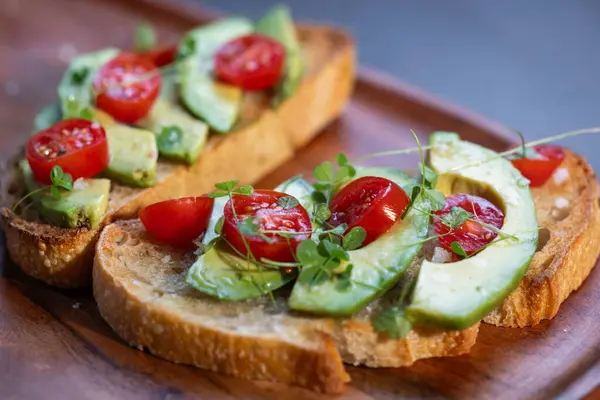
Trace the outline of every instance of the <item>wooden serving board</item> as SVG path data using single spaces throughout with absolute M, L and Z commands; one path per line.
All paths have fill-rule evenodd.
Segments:
M 53 289 L 28 278 L 4 256 L 1 266 L 0 291 L 0 397 L 6 399 L 24 399 L 199 398 L 229 399 L 238 398 L 280 398 L 319 399 L 328 397 L 301 389 L 271 383 L 246 381 L 167 362 L 129 347 L 117 337 L 99 315 L 89 290 L 70 291 Z M 600 381 L 600 270 L 595 270 L 578 292 L 565 301 L 556 319 L 528 329 L 508 329 L 482 325 L 477 343 L 469 355 L 453 358 L 423 360 L 408 368 L 386 369 L 348 368 L 353 380 L 344 396 L 353 399 L 378 399 L 435 397 L 468 398 L 578 398 L 589 395 Z M 0 9 L 0 150 L 7 155 L 26 140 L 35 111 L 55 98 L 55 89 L 66 63 L 60 60 L 77 51 L 83 52 L 111 44 L 129 48 L 135 24 L 147 19 L 159 28 L 162 39 L 168 42 L 209 16 L 189 4 L 149 1 L 1 0 Z M 309 173 L 316 164 L 342 151 L 352 156 L 415 145 L 407 129 L 412 128 L 424 134 L 436 130 L 457 130 L 465 138 L 496 149 L 506 148 L 512 140 L 510 132 L 468 112 L 435 99 L 417 89 L 363 69 L 358 78 L 355 92 L 343 116 L 329 127 L 291 162 L 281 167 L 256 186 L 269 188 L 292 174 Z M 416 160 L 413 156 L 382 159 L 376 161 L 408 169 L 414 168 Z

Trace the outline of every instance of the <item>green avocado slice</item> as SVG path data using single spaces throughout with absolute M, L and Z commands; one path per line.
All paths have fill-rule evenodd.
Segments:
M 352 286 L 346 291 L 336 291 L 336 281 L 330 280 L 318 285 L 303 284 L 300 279 L 295 283 L 288 303 L 291 309 L 299 311 L 336 316 L 346 316 L 354 314 L 372 300 L 389 290 L 399 279 L 420 250 L 427 234 L 429 217 L 421 212 L 416 211 L 414 208 L 427 209 L 428 205 L 419 198 L 415 201 L 415 207 L 406 215 L 405 219 L 398 222 L 387 232 L 379 238 L 365 247 L 349 252 L 350 261 L 344 262 L 340 268 L 350 263 L 354 265 L 352 272 Z M 357 169 L 356 179 L 363 176 L 380 176 L 391 180 L 403 187 L 408 187 L 414 185 L 415 181 L 409 178 L 401 172 L 390 168 L 370 168 L 362 167 Z
M 109 152 L 110 156 L 109 163 L 104 172 L 106 176 L 119 181 L 124 184 L 137 187 L 148 187 L 156 184 L 156 172 L 158 156 L 155 135 L 150 131 L 119 124 L 106 126 L 105 129 L 109 147 Z
M 280 42 L 284 47 L 286 51 L 286 55 L 284 71 L 281 78 L 276 87 L 276 103 L 280 102 L 292 95 L 302 80 L 305 67 L 305 63 L 300 43 L 297 37 L 295 26 L 288 7 L 278 5 L 265 14 L 256 24 L 256 31 L 272 38 Z
M 406 310 L 406 316 L 415 323 L 430 324 L 457 330 L 466 328 L 479 321 L 517 287 L 527 269 L 537 247 L 538 227 L 535 208 L 527 180 L 506 160 L 493 151 L 460 139 L 456 134 L 439 132 L 431 136 L 430 166 L 440 175 L 436 188 L 448 195 L 455 193 L 471 193 L 486 198 L 503 210 L 505 218 L 502 230 L 506 235 L 501 234 L 483 250 L 472 257 L 454 263 L 440 264 L 423 261 L 410 304 Z M 486 160 L 479 164 L 476 160 Z M 467 164 L 477 164 L 463 168 Z
M 206 143 L 208 136 L 208 126 L 203 122 L 188 113 L 179 103 L 177 98 L 175 76 L 172 72 L 166 72 L 163 76 L 161 95 L 148 114 L 136 124 L 155 133 L 158 150 L 161 156 L 174 161 L 182 161 L 188 164 L 193 164 L 201 153 Z
M 216 52 L 225 44 L 234 38 L 253 32 L 253 27 L 250 21 L 242 18 L 229 18 L 194 29 L 185 36 L 180 47 L 180 57 L 184 58 L 180 65 L 181 100 L 188 110 L 197 117 L 203 120 L 217 132 L 226 133 L 232 129 L 238 117 L 242 99 L 242 90 L 238 87 L 216 81 L 212 74 L 214 63 L 213 59 Z
M 286 273 L 281 270 L 264 268 L 248 262 L 224 247 L 222 243 L 219 243 L 200 256 L 190 268 L 186 276 L 186 282 L 199 291 L 222 300 L 235 301 L 262 296 L 285 285 L 294 279 L 295 273 Z M 301 178 L 293 178 L 279 185 L 275 190 L 284 192 L 297 198 L 300 203 L 308 210 L 312 207 L 312 186 Z M 205 246 L 218 235 L 215 232 L 215 226 L 223 214 L 223 210 L 228 198 L 217 198 L 215 202 L 212 215 L 202 242 Z
M 72 60 L 59 85 L 58 89 L 58 93 L 61 104 L 61 110 L 63 115 L 71 115 L 74 107 L 79 110 L 93 105 L 92 84 L 98 70 L 106 63 L 118 54 L 119 50 L 115 48 L 107 48 L 98 51 L 80 55 Z
M 86 179 L 75 183 L 72 191 L 60 190 L 62 198 L 56 199 L 47 193 L 41 192 L 33 195 L 33 201 L 43 219 L 55 226 L 67 228 L 93 228 L 99 225 L 103 219 L 107 208 L 110 189 L 110 179 Z M 35 179 L 27 160 L 22 160 L 19 164 L 20 171 L 23 177 L 27 190 L 31 192 L 41 187 Z

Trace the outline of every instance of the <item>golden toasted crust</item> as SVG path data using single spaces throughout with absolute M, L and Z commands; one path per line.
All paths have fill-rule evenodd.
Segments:
M 562 302 L 575 290 L 579 288 L 596 263 L 600 252 L 600 213 L 598 205 L 598 184 L 595 174 L 583 157 L 567 151 L 565 161 L 550 180 L 540 188 L 531 188 L 537 211 L 539 225 L 545 229 L 540 232 L 540 246 L 544 245 L 534 256 L 527 273 L 516 290 L 495 310 L 484 318 L 484 322 L 501 326 L 521 327 L 534 325 L 545 319 L 551 319 L 556 315 Z
M 248 110 L 242 117 L 239 130 L 226 136 L 214 135 L 197 162 L 189 167 L 160 161 L 157 172 L 159 184 L 149 189 L 135 189 L 112 183 L 108 212 L 103 225 L 118 219 L 135 217 L 140 208 L 148 204 L 170 198 L 203 194 L 210 190 L 215 182 L 230 179 L 234 176 L 242 182 L 250 183 L 259 179 L 277 166 L 291 158 L 296 149 L 308 142 L 328 123 L 340 114 L 350 94 L 353 85 L 355 56 L 353 42 L 347 34 L 329 27 L 317 26 L 302 26 L 298 30 L 307 62 L 307 75 L 295 94 L 274 111 L 265 106 L 261 101 L 259 105 L 253 104 L 251 95 L 245 100 Z M 38 222 L 28 221 L 13 213 L 7 208 L 1 212 L 10 258 L 27 273 L 52 285 L 63 287 L 78 287 L 90 284 L 93 249 L 101 227 L 93 230 L 76 230 L 59 228 Z M 3 193 L 3 204 L 9 205 L 14 198 Z M 3 177 L 12 173 L 2 171 Z M 11 185 L 3 185 L 4 192 Z
M 303 386 L 315 390 L 331 393 L 340 392 L 349 379 L 331 339 L 323 332 L 316 331 L 306 333 L 291 320 L 289 326 L 268 321 L 269 314 L 262 311 L 262 304 L 223 303 L 204 297 L 187 286 L 183 280 L 184 268 L 190 262 L 180 252 L 151 242 L 139 221 L 120 221 L 105 228 L 98 242 L 93 275 L 94 295 L 101 314 L 116 332 L 133 346 L 175 362 L 188 364 L 247 379 L 268 380 Z
M 407 366 L 422 358 L 459 355 L 468 352 L 475 342 L 479 324 L 463 331 L 447 331 L 429 328 L 418 328 L 403 339 L 393 339 L 373 329 L 370 319 L 377 311 L 340 321 L 327 318 L 311 318 L 288 312 L 284 296 L 272 304 L 267 297 L 243 302 L 221 302 L 197 292 L 183 281 L 186 269 L 194 259 L 193 254 L 186 254 L 152 240 L 137 219 L 110 224 L 103 231 L 97 245 L 94 267 L 94 295 L 101 314 L 114 330 L 134 347 L 149 349 L 151 353 L 174 362 L 189 364 L 242 378 L 278 381 L 330 393 L 338 393 L 349 379 L 343 369 L 342 362 L 373 367 L 396 367 Z

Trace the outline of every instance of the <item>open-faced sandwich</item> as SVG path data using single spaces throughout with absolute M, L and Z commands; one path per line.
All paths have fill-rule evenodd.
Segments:
M 493 325 L 528 326 L 553 317 L 566 297 L 582 283 L 596 262 L 600 248 L 600 216 L 597 203 L 598 187 L 595 175 L 584 159 L 568 150 L 548 145 L 517 148 L 503 155 L 462 139 L 455 133 L 438 132 L 431 135 L 428 166 L 419 164 L 420 176 L 414 179 L 395 169 L 357 166 L 340 153 L 335 164 L 326 162 L 315 168 L 313 183 L 295 176 L 272 190 L 258 189 L 232 181 L 219 182 L 213 191 L 202 196 L 163 201 L 143 208 L 137 220 L 121 221 L 105 226 L 98 241 L 93 273 L 94 295 L 101 313 L 114 330 L 131 345 L 175 362 L 189 364 L 243 378 L 277 381 L 331 393 L 340 392 L 349 380 L 343 363 L 373 367 L 406 367 L 418 359 L 465 354 L 475 343 L 481 319 Z
M 214 183 L 235 175 L 246 182 L 254 181 L 293 156 L 296 149 L 305 144 L 340 113 L 351 91 L 354 75 L 354 50 L 352 40 L 344 32 L 325 26 L 295 26 L 285 8 L 277 7 L 255 23 L 243 18 L 229 18 L 193 29 L 184 36 L 178 45 L 161 49 L 152 46 L 152 31 L 145 25 L 138 33 L 139 50 L 126 52 L 112 47 L 81 55 L 72 60 L 58 87 L 58 102 L 41 111 L 35 120 L 35 129 L 23 152 L 16 155 L 7 172 L 2 170 L 3 204 L 2 218 L 10 257 L 27 273 L 50 284 L 63 287 L 77 287 L 91 284 L 91 269 L 95 244 L 103 226 L 116 219 L 135 217 L 142 206 L 170 197 L 199 195 L 210 190 Z

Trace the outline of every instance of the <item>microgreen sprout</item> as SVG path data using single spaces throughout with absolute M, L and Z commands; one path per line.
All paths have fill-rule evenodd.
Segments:
M 60 200 L 62 196 L 60 189 L 63 189 L 67 191 L 72 191 L 73 187 L 73 181 L 72 177 L 69 173 L 65 173 L 59 165 L 56 165 L 52 167 L 50 174 L 51 185 L 43 186 L 28 193 L 15 203 L 12 209 L 14 213 L 21 203 L 30 197 L 42 192 L 49 190 L 52 197 L 56 200 Z

